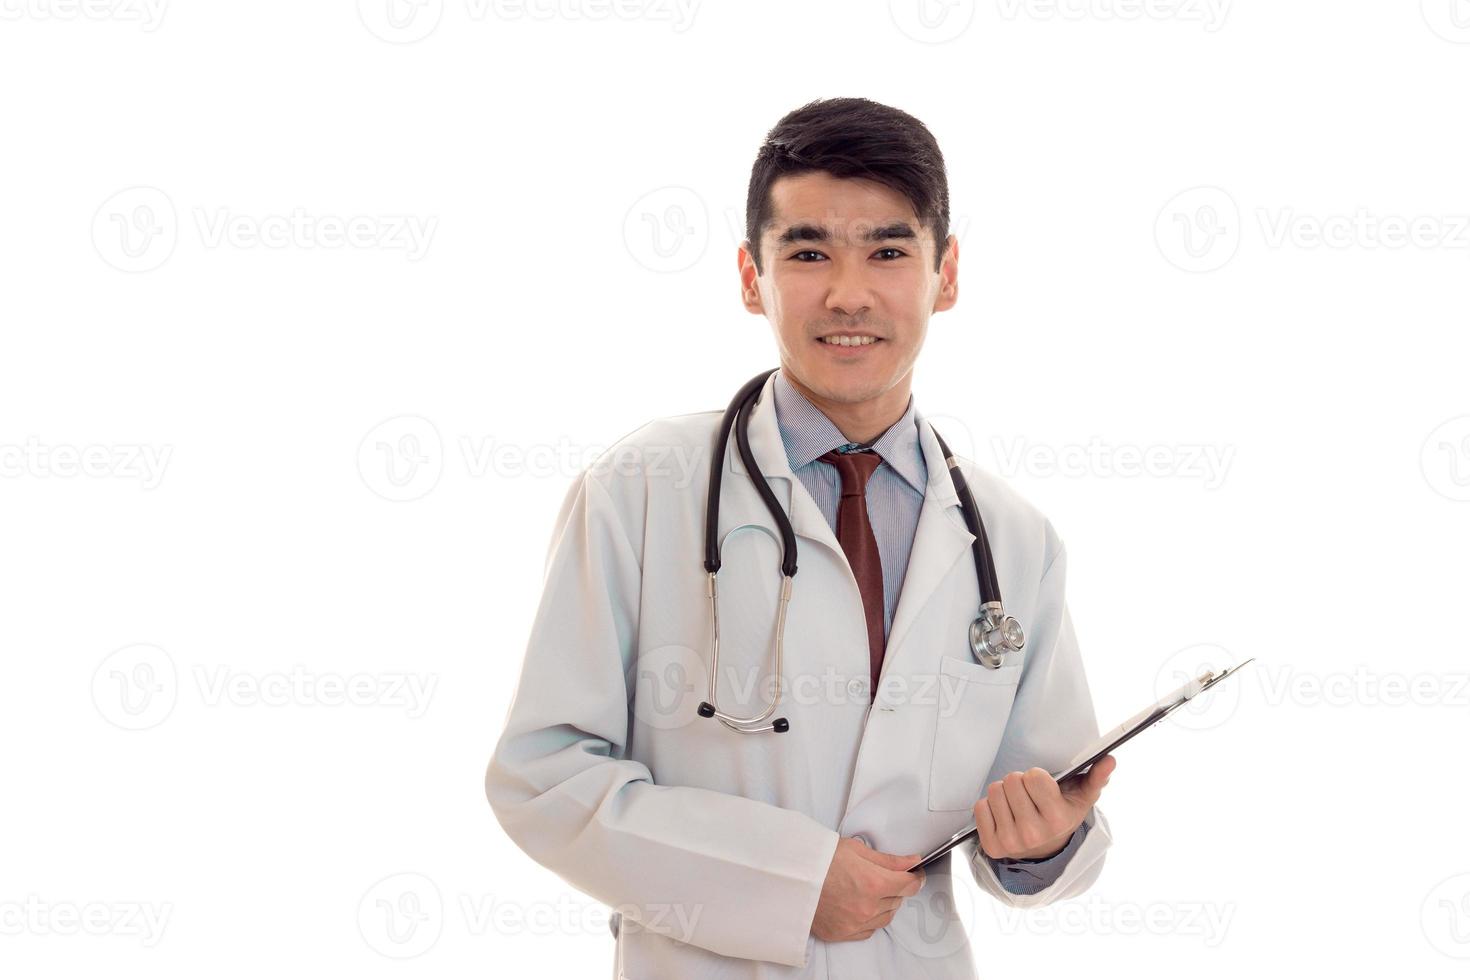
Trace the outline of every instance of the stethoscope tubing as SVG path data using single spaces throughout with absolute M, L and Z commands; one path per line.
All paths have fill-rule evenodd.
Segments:
M 722 418 L 710 467 L 706 514 L 704 567 L 707 574 L 707 595 L 711 607 L 712 653 L 709 700 L 699 704 L 699 716 L 714 717 L 731 730 L 743 733 L 790 730 L 787 718 L 778 718 L 758 728 L 745 727 L 769 719 L 779 703 L 786 614 L 797 569 L 797 544 L 793 526 L 761 471 L 749 444 L 749 421 L 767 380 L 779 367 L 762 372 L 742 386 L 731 401 Z M 753 717 L 738 717 L 718 710 L 715 703 L 719 664 L 719 638 L 717 577 L 722 563 L 718 536 L 720 496 L 725 457 L 732 428 L 736 439 L 736 448 L 752 482 L 778 528 L 782 544 L 781 574 L 783 578 L 774 653 L 776 678 L 774 696 L 763 712 Z M 990 643 L 1006 631 L 994 627 L 1007 623 L 1017 637 L 1008 649 L 1019 650 L 1021 633 L 1014 620 L 1005 617 L 990 544 L 973 495 L 956 460 L 935 427 L 930 424 L 959 499 L 965 524 L 973 536 L 972 552 L 981 600 L 981 617 L 971 626 L 971 649 L 989 667 L 999 666 L 1000 660 Z M 994 629 L 990 637 L 976 640 Z

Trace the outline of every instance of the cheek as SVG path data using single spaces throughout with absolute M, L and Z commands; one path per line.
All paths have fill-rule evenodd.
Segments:
M 884 283 L 878 294 L 884 310 L 891 316 L 911 321 L 915 316 L 927 308 L 926 302 L 932 307 L 933 293 L 928 284 L 918 275 L 900 277 L 896 276 L 890 281 Z
M 823 290 L 817 278 L 813 276 L 790 275 L 772 278 L 770 296 L 777 309 L 791 310 L 799 314 L 809 307 L 822 305 Z

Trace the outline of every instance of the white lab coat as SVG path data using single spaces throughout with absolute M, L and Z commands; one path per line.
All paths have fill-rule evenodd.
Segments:
M 655 420 L 627 436 L 575 481 L 561 509 L 518 687 L 486 775 L 487 798 L 504 830 L 533 859 L 620 914 L 615 976 L 629 980 L 719 978 L 974 978 L 966 932 L 994 922 L 956 889 L 946 865 L 931 868 L 922 892 L 906 900 L 893 922 L 863 941 L 825 943 L 808 932 L 838 836 L 858 836 L 885 853 L 921 853 L 972 821 L 972 807 L 992 780 L 1032 765 L 1055 770 L 1099 733 L 1064 595 L 1066 555 L 1050 521 L 997 478 L 962 461 L 990 539 L 1005 605 L 1027 630 L 1024 652 L 995 671 L 973 660 L 966 635 L 980 603 L 969 534 L 946 466 L 927 421 L 918 426 L 929 478 L 904 583 L 888 639 L 877 704 L 867 703 L 868 650 L 860 592 L 835 535 L 787 463 L 768 380 L 750 424 L 750 448 L 797 532 L 798 563 L 787 620 L 782 705 L 788 733 L 738 734 L 694 712 L 707 695 L 710 634 L 703 540 L 709 462 L 722 413 L 708 412 Z M 748 477 L 732 434 L 724 466 L 719 532 L 724 548 L 720 577 L 720 710 L 754 716 L 765 707 L 780 576 L 776 527 Z M 1085 839 L 1054 884 L 1029 897 L 1007 892 L 972 842 L 954 851 L 984 891 L 1007 906 L 1028 909 L 1080 894 L 1098 878 L 1111 837 L 1100 807 L 1092 808 Z

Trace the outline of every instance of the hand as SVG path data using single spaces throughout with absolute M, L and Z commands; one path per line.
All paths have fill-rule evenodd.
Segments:
M 975 821 L 983 852 L 994 859 L 1027 859 L 1048 858 L 1060 852 L 1096 802 L 1116 765 L 1115 757 L 1106 755 L 1091 766 L 1086 773 L 1068 778 L 1059 784 L 1045 769 L 1034 767 L 1024 772 L 1012 772 L 989 785 L 986 797 L 977 802 L 974 808 Z
M 839 841 L 825 878 L 811 929 L 811 934 L 826 942 L 862 940 L 891 922 L 903 898 L 916 894 L 923 886 L 926 875 L 922 869 L 911 873 L 905 870 L 918 862 L 922 854 L 899 856 L 872 850 L 857 838 L 844 838 Z

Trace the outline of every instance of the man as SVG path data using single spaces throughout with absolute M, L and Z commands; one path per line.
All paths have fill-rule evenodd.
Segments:
M 942 154 L 926 126 L 905 113 L 863 99 L 814 101 L 780 120 L 757 155 L 747 199 L 747 237 L 737 253 L 743 305 L 771 321 L 781 361 L 749 417 L 749 449 L 795 530 L 799 561 L 786 614 L 780 710 L 790 730 L 743 734 L 696 710 L 708 692 L 712 635 L 703 548 L 708 474 L 722 412 L 657 419 L 624 438 L 577 480 L 565 500 L 548 558 L 546 583 L 509 717 L 487 772 L 487 796 L 503 828 L 534 859 L 615 910 L 619 978 L 773 977 L 895 978 L 976 976 L 946 857 L 928 873 L 908 871 L 923 852 L 972 819 L 979 839 L 956 850 L 986 893 L 1014 907 L 1032 907 L 1081 893 L 1097 879 L 1111 835 L 1096 802 L 1115 764 L 1111 756 L 1060 786 L 1049 776 L 1099 733 L 1065 601 L 1065 549 L 1049 521 L 996 478 L 960 461 L 984 521 L 1006 607 L 1026 628 L 1025 648 L 994 669 L 971 656 L 967 631 L 980 602 L 969 534 L 937 440 L 918 414 L 909 387 L 931 314 L 955 306 L 958 269 Z M 721 712 L 757 716 L 771 699 L 782 541 L 733 440 L 721 460 L 718 699 Z M 703 465 L 683 471 L 669 462 L 694 457 Z

